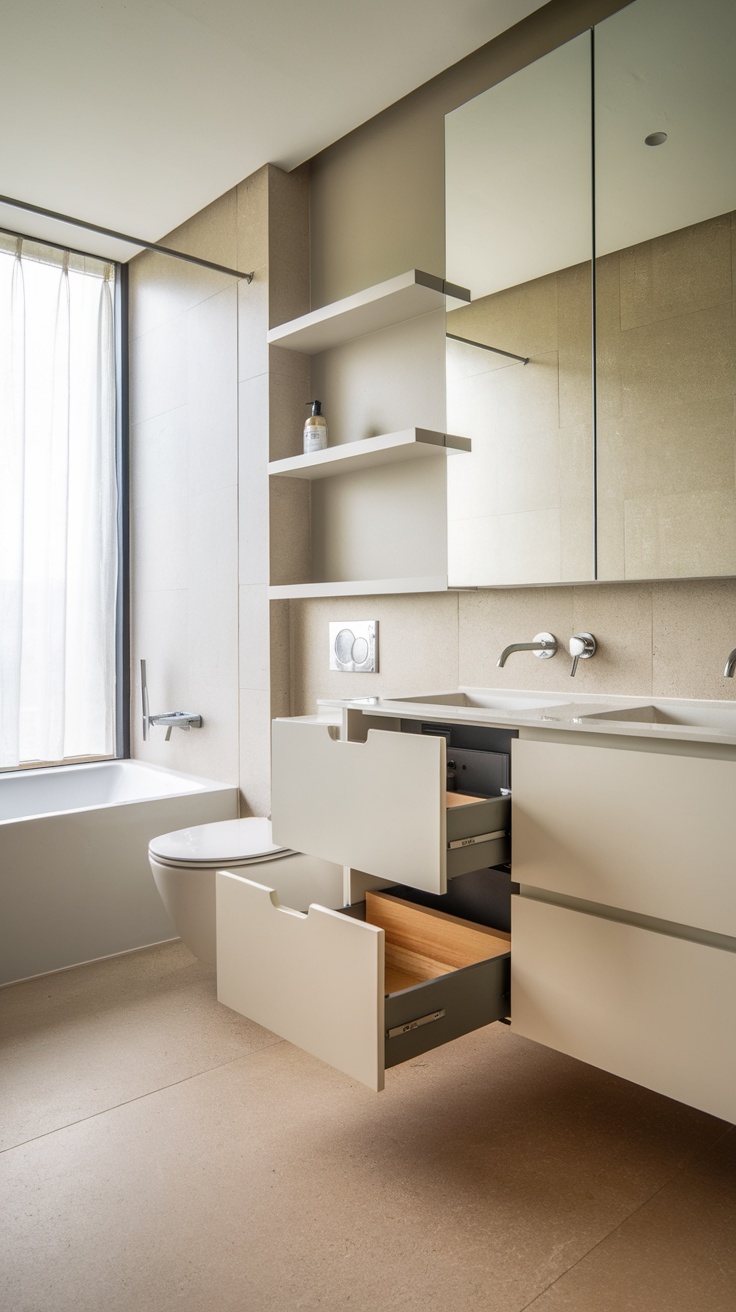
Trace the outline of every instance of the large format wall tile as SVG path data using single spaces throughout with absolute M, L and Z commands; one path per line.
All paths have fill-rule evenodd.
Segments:
M 232 286 L 189 311 L 187 317 L 187 422 L 189 430 L 189 471 L 193 488 L 237 482 L 237 391 L 236 376 L 237 354 L 237 289 Z
M 312 713 L 318 697 L 345 697 L 439 691 L 456 688 L 458 680 L 458 649 L 457 598 L 454 594 L 434 595 L 415 594 L 407 596 L 330 598 L 290 603 L 291 653 L 293 714 Z M 328 625 L 330 621 L 347 621 L 356 619 L 375 619 L 379 621 L 379 672 L 375 674 L 349 673 L 329 670 Z
M 307 355 L 280 347 L 270 347 L 269 355 L 270 460 L 277 460 L 303 454 L 303 436 L 304 422 L 309 414 L 308 402 L 312 400 L 311 361 Z
M 736 574 L 736 490 L 703 491 L 696 489 L 667 496 L 656 494 L 646 498 L 633 498 L 624 503 L 624 538 L 626 575 L 631 578 L 706 577 Z
M 185 404 L 187 397 L 186 356 L 187 322 L 185 312 L 172 316 L 131 343 L 130 374 L 130 418 L 134 425 Z
M 660 696 L 724 699 L 736 699 L 736 680 L 722 677 L 727 655 L 736 645 L 736 579 L 721 580 L 675 581 L 653 586 L 653 694 Z
M 652 601 L 651 586 L 645 583 L 630 586 L 580 587 L 573 591 L 573 633 L 591 632 L 600 644 L 594 658 L 579 663 L 574 682 L 570 681 L 570 687 L 577 692 L 647 696 L 652 690 Z M 564 658 L 569 671 L 571 660 L 565 651 Z
M 477 299 L 467 306 L 449 312 L 447 318 L 447 332 L 526 357 L 537 356 L 556 350 L 558 345 L 558 278 L 553 274 Z M 487 368 L 503 367 L 503 358 L 479 352 L 475 359 L 488 361 Z
M 731 216 L 727 214 L 696 225 L 668 233 L 620 252 L 621 304 L 621 327 L 623 331 L 726 304 L 731 300 Z
M 239 587 L 240 658 L 239 679 L 241 688 L 268 691 L 270 684 L 270 658 L 268 608 L 268 587 L 264 584 Z
M 264 374 L 240 383 L 238 432 L 239 454 L 239 584 L 267 584 L 269 579 L 269 507 L 267 494 L 268 478 L 268 377 Z
M 573 589 L 568 586 L 553 589 L 531 588 L 461 593 L 459 597 L 460 684 L 464 686 L 497 688 L 560 689 L 570 683 L 566 644 L 573 631 Z M 506 646 L 513 643 L 530 642 L 538 632 L 551 632 L 563 648 L 553 659 L 540 660 L 531 652 L 512 654 L 502 669 L 497 668 L 497 661 Z
M 233 268 L 245 268 L 238 261 L 236 225 L 236 189 L 231 189 L 198 212 L 167 236 L 164 243 L 173 248 Z M 201 271 L 211 279 L 221 277 L 206 270 Z

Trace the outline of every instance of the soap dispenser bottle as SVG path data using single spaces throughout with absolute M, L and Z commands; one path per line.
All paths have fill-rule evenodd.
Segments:
M 318 399 L 307 403 L 311 408 L 311 415 L 307 418 L 304 429 L 303 448 L 305 454 L 321 451 L 327 447 L 327 425 L 326 420 L 321 411 L 321 403 Z

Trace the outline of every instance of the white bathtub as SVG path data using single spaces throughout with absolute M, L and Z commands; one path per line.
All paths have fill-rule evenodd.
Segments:
M 132 761 L 113 761 L 92 764 L 13 772 L 0 775 L 0 985 L 176 937 L 157 892 L 147 858 L 148 843 L 159 834 L 187 826 L 238 817 L 238 788 Z

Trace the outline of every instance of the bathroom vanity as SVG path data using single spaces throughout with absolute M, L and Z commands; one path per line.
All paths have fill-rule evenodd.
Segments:
M 343 700 L 317 716 L 273 722 L 273 828 L 275 841 L 344 865 L 343 908 L 312 906 L 306 916 L 280 905 L 277 892 L 225 871 L 218 875 L 218 994 L 220 1000 L 379 1091 L 387 1068 L 497 1019 L 510 1020 L 513 1031 L 726 1119 L 736 1119 L 736 813 L 736 704 L 557 696 L 467 689 L 421 698 Z

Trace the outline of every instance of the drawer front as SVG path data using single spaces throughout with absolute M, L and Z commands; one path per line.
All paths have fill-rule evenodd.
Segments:
M 232 872 L 217 872 L 217 978 L 218 1000 L 378 1092 L 384 1088 L 384 1068 L 391 1067 L 509 1014 L 509 952 L 501 954 L 385 997 L 385 929 L 348 914 L 313 905 L 305 915 L 281 905 L 276 892 Z
M 437 893 L 446 891 L 445 742 L 441 738 L 370 730 L 364 743 L 340 740 L 334 726 L 301 724 L 285 720 L 274 720 L 272 738 L 272 825 L 275 842 L 389 880 Z
M 313 904 L 306 915 L 281 906 L 275 891 L 230 872 L 217 872 L 217 1000 L 377 1091 L 384 1087 L 384 932 L 377 927 Z
M 736 849 L 736 762 L 634 751 L 520 740 L 513 743 L 512 862 L 515 882 L 715 932 L 736 936 L 736 886 L 734 853 Z
M 385 879 L 436 894 L 446 893 L 448 878 L 509 860 L 510 800 L 504 796 L 446 809 L 446 744 L 442 737 L 370 729 L 364 742 L 341 740 L 336 726 L 275 719 L 272 738 L 272 828 L 276 843 Z
M 736 953 L 704 945 L 515 895 L 512 899 L 512 1028 L 519 1034 L 727 1120 L 736 1121 Z

